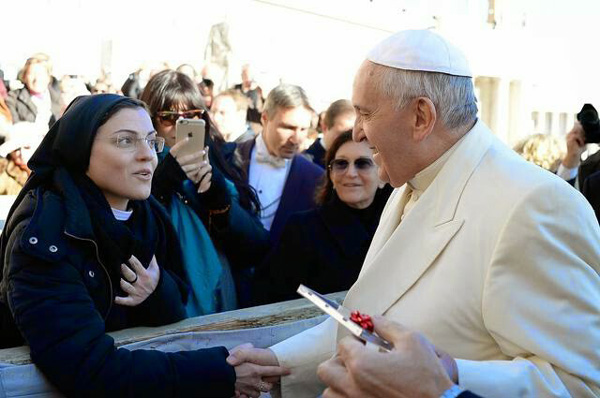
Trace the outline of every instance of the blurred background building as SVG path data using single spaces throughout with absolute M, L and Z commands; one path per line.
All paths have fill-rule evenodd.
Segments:
M 100 2 L 81 0 L 4 0 L 1 5 L 4 31 L 14 34 L 5 34 L 0 50 L 0 66 L 8 80 L 15 79 L 27 56 L 42 51 L 52 56 L 55 76 L 79 75 L 93 81 L 103 73 L 110 76 L 115 86 L 120 87 L 130 73 L 140 68 L 161 69 L 164 62 L 174 68 L 183 63 L 191 64 L 206 77 L 213 79 L 217 90 L 239 83 L 241 65 L 251 63 L 257 81 L 265 92 L 282 81 L 301 85 L 307 90 L 318 110 L 324 110 L 333 99 L 350 98 L 354 73 L 370 47 L 393 31 L 410 28 L 431 28 L 446 36 L 466 52 L 474 72 L 481 117 L 499 137 L 511 145 L 531 133 L 566 134 L 584 101 L 600 105 L 600 83 L 596 66 L 600 58 L 595 48 L 600 35 L 596 28 L 600 14 L 600 0 L 573 0 L 566 2 L 535 0 L 177 0 L 107 0 Z

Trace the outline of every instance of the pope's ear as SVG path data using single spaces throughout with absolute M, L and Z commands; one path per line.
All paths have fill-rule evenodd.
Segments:
M 433 130 L 437 118 L 437 114 L 435 106 L 429 98 L 425 97 L 420 97 L 416 99 L 414 110 L 415 110 L 413 137 L 415 141 L 419 142 L 428 137 Z

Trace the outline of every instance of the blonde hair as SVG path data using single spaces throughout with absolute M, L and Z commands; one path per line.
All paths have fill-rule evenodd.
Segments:
M 520 154 L 525 159 L 547 170 L 554 172 L 556 171 L 566 151 L 565 145 L 563 141 L 554 136 L 543 134 L 534 134 L 525 139 L 514 148 L 516 152 Z
M 49 56 L 43 53 L 37 53 L 32 56 L 28 58 L 24 66 L 20 71 L 18 75 L 18 80 L 25 84 L 25 80 L 30 68 L 34 64 L 42 64 L 45 68 L 50 76 L 52 72 L 52 63 Z

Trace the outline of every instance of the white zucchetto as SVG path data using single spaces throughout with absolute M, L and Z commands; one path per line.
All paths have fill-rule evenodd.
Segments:
M 396 33 L 377 44 L 367 55 L 367 59 L 373 63 L 398 69 L 443 73 L 457 76 L 472 77 L 467 60 L 460 50 L 439 35 L 429 30 L 405 30 Z

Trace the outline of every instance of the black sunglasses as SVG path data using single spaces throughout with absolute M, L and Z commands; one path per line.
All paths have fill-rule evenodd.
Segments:
M 160 111 L 156 113 L 157 118 L 163 122 L 173 124 L 181 117 L 187 119 L 202 118 L 205 112 L 203 109 L 192 109 L 194 110 L 180 111 L 182 112 L 174 111 Z
M 346 172 L 349 166 L 350 162 L 344 159 L 333 159 L 329 165 L 329 169 L 334 173 L 342 173 Z M 365 172 L 371 169 L 374 165 L 373 159 L 365 158 L 361 157 L 354 160 L 354 165 L 355 169 L 359 172 Z

